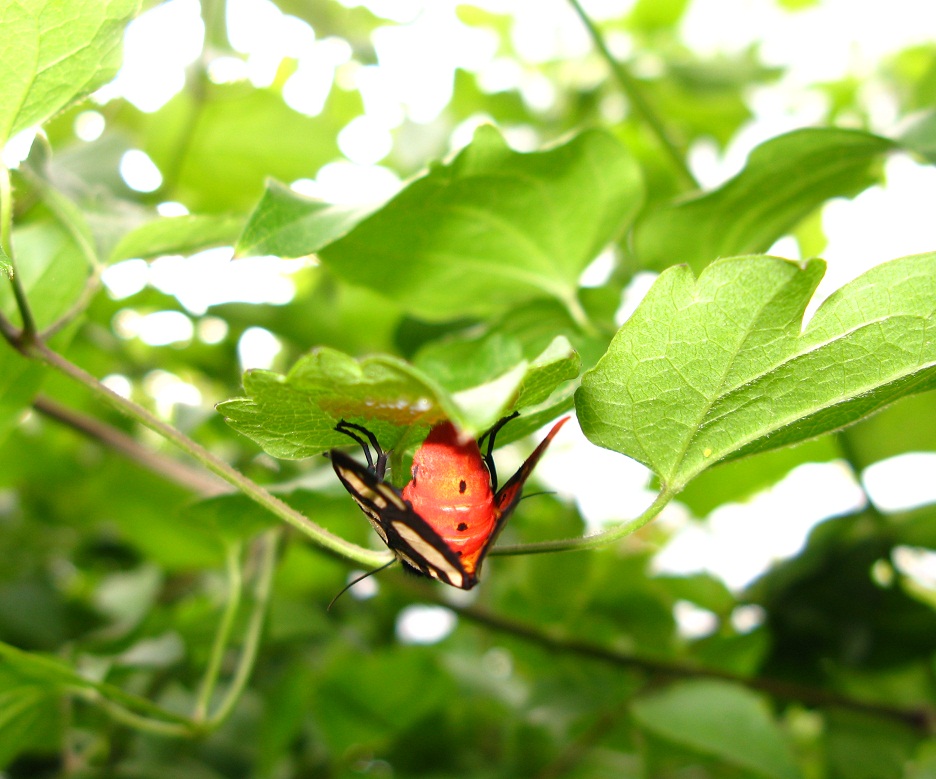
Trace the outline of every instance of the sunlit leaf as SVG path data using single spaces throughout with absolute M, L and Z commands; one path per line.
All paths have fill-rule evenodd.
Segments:
M 379 206 L 379 204 L 361 207 L 339 206 L 308 198 L 275 181 L 269 181 L 260 202 L 252 213 L 235 247 L 236 256 L 272 254 L 283 257 L 301 257 L 312 253 L 340 237 Z
M 0 146 L 19 131 L 42 122 L 75 100 L 89 93 L 113 77 L 121 63 L 121 47 L 124 25 L 138 12 L 139 0 L 103 0 L 93 3 L 60 2 L 56 0 L 10 0 L 0 5 L 0 26 L 3 30 L 3 41 L 0 45 Z
M 765 251 L 823 203 L 831 198 L 854 196 L 878 180 L 883 158 L 897 146 L 890 140 L 863 132 L 826 128 L 812 128 L 796 131 L 771 139 L 752 151 L 742 171 L 715 191 L 687 200 L 677 201 L 650 212 L 638 223 L 635 234 L 635 248 L 639 263 L 644 267 L 660 269 L 678 263 L 688 263 L 697 271 L 716 258 Z
M 197 215 L 158 218 L 148 222 L 124 235 L 110 254 L 110 262 L 131 258 L 149 258 L 164 254 L 186 254 L 216 245 L 233 244 L 242 226 L 242 219 L 229 216 Z
M 584 132 L 563 145 L 541 152 L 523 154 L 512 151 L 494 127 L 482 126 L 471 143 L 448 164 L 437 165 L 343 237 L 320 251 L 321 260 L 344 280 L 380 291 L 410 313 L 433 321 L 467 315 L 486 316 L 535 297 L 553 297 L 574 308 L 579 276 L 589 262 L 628 225 L 643 198 L 639 168 L 615 138 L 601 131 Z
M 156 113 L 138 118 L 144 130 L 143 148 L 168 178 L 166 184 L 173 197 L 197 212 L 247 211 L 262 193 L 265 181 L 271 176 L 286 181 L 314 177 L 322 165 L 340 158 L 336 140 L 337 131 L 361 111 L 359 95 L 334 88 L 320 115 L 313 117 L 302 115 L 288 106 L 275 89 L 257 89 L 241 84 L 217 84 L 205 83 L 197 96 L 190 92 L 182 92 Z
M 675 267 L 662 274 L 630 320 L 619 331 L 604 358 L 584 376 L 575 401 L 585 435 L 596 444 L 627 454 L 652 468 L 668 486 L 678 489 L 707 467 L 723 459 L 793 444 L 850 424 L 901 397 L 931 388 L 936 377 L 936 342 L 927 336 L 936 316 L 931 302 L 936 296 L 936 254 L 907 257 L 877 266 L 829 297 L 800 335 L 802 314 L 825 268 L 820 260 L 800 265 L 768 257 L 741 257 L 716 262 L 696 280 L 688 267 Z

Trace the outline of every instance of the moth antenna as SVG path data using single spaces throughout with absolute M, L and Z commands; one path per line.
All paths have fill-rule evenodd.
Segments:
M 521 496 L 518 502 L 532 497 L 547 495 L 553 495 L 557 494 L 556 491 L 550 491 L 539 491 L 534 493 L 526 494 Z
M 352 587 L 361 581 L 387 568 L 395 563 L 396 559 L 394 558 L 387 563 L 375 569 L 369 571 L 355 578 L 341 589 L 334 597 L 327 606 L 326 611 L 330 611 L 331 608 L 338 599 L 343 594 Z

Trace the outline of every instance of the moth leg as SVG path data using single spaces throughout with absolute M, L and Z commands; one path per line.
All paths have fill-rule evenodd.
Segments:
M 519 411 L 514 411 L 513 413 L 501 419 L 496 423 L 485 433 L 478 440 L 479 449 L 483 449 L 485 440 L 487 438 L 487 449 L 483 457 L 486 466 L 489 472 L 491 479 L 493 492 L 497 492 L 497 478 L 496 469 L 493 457 L 493 450 L 497 433 L 510 421 L 519 416 Z
M 385 476 L 389 452 L 385 452 L 381 447 L 374 433 L 362 426 L 347 422 L 343 419 L 336 425 L 335 430 L 349 436 L 362 447 L 368 468 L 372 472 L 382 481 Z M 370 452 L 373 446 L 374 455 Z M 362 433 L 363 437 L 357 433 Z

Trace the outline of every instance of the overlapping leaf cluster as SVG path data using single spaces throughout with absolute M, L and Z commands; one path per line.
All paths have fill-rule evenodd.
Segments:
M 698 517 L 771 486 L 803 463 L 843 460 L 857 475 L 887 457 L 936 449 L 936 253 L 888 258 L 805 315 L 826 265 L 765 255 L 778 239 L 792 235 L 807 257 L 821 252 L 820 208 L 873 186 L 893 154 L 933 157 L 933 46 L 908 49 L 877 76 L 912 122 L 903 134 L 836 127 L 838 115 L 862 119 L 861 92 L 850 83 L 828 84 L 829 122 L 765 140 L 724 185 L 702 192 L 679 161 L 695 140 L 727 145 L 752 115 L 745 95 L 777 78 L 752 49 L 732 57 L 701 57 L 677 41 L 684 1 L 640 0 L 614 25 L 657 64 L 638 79 L 595 59 L 606 80 L 583 79 L 579 60 L 529 66 L 513 50 L 513 17 L 463 4 L 459 23 L 491 34 L 522 72 L 551 77 L 557 106 L 543 113 L 519 87 L 490 95 L 473 72 L 456 71 L 451 103 L 433 126 L 404 121 L 384 162 L 403 182 L 393 198 L 351 207 L 309 198 L 290 185 L 340 157 L 338 134 L 367 102 L 344 73 L 314 117 L 298 113 L 283 100 L 289 60 L 267 86 L 221 80 L 204 65 L 228 45 L 219 6 L 203 2 L 207 45 L 184 90 L 153 114 L 117 99 L 103 106 L 81 100 L 118 71 L 122 31 L 139 9 L 136 0 L 14 0 L 0 4 L 0 142 L 37 124 L 44 130 L 0 197 L 0 558 L 0 767 L 5 775 L 404 776 L 598 776 L 923 777 L 936 766 L 931 713 L 936 598 L 912 566 L 936 549 L 932 505 L 901 513 L 867 505 L 816 526 L 803 548 L 739 593 L 711 575 L 666 576 L 655 573 L 654 552 L 671 531 L 654 525 L 618 544 L 641 521 L 589 537 L 575 503 L 563 494 L 524 501 L 502 537 L 514 552 L 589 548 L 589 552 L 493 557 L 473 606 L 388 574 L 378 598 L 324 610 L 355 562 L 377 558 L 366 521 L 337 487 L 321 453 L 348 441 L 333 428 L 340 418 L 368 426 L 388 450 L 411 451 L 441 418 L 475 435 L 517 410 L 499 440 L 509 444 L 573 409 L 588 442 L 619 454 L 620 469 L 582 470 L 579 499 L 611 483 L 624 506 L 625 457 L 653 471 L 658 507 L 677 498 Z M 233 247 L 232 268 L 258 255 L 307 259 L 288 304 L 225 303 L 200 311 L 160 279 L 161 263 L 215 246 Z M 344 39 L 356 73 L 379 60 L 372 35 L 391 23 L 362 6 L 278 0 L 277 7 L 312 24 L 318 40 Z M 457 630 L 433 646 L 406 637 L 408 607 L 431 601 L 457 615 Z M 117 173 L 122 154 L 143 149 L 164 174 L 154 195 L 131 191 Z M 140 429 L 147 416 L 112 412 L 113 388 L 173 424 L 182 458 Z M 275 336 L 280 350 L 271 369 L 240 371 L 242 349 L 257 328 Z M 192 335 L 166 343 L 139 337 L 152 314 L 190 323 Z M 102 289 L 101 273 L 147 267 L 149 283 L 125 294 Z M 73 124 L 86 109 L 106 118 L 100 139 L 78 141 Z M 643 271 L 660 275 L 624 322 L 631 281 Z M 481 113 L 490 118 L 454 153 L 443 139 Z M 689 610 L 713 624 L 700 638 L 682 635 L 676 618 Z M 238 466 L 235 493 L 193 462 Z M 162 216 L 154 206 L 170 200 L 187 208 L 184 216 Z M 600 256 L 611 269 L 597 282 L 588 270 Z M 629 112 L 611 124 L 608 117 L 624 93 Z M 270 535 L 284 518 L 301 533 Z

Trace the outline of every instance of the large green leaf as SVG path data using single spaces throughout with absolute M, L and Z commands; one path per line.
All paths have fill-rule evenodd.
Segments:
M 165 175 L 167 192 L 194 211 L 248 210 L 261 194 L 266 180 L 270 176 L 287 181 L 314 177 L 322 165 L 340 158 L 336 137 L 339 129 L 362 111 L 358 94 L 334 89 L 322 112 L 314 117 L 303 115 L 289 107 L 275 89 L 258 89 L 242 84 L 206 84 L 202 85 L 198 93 L 183 92 L 154 114 L 135 117 L 144 134 L 143 148 Z
M 628 455 L 651 467 L 670 488 L 679 489 L 698 473 L 720 460 L 797 443 L 852 423 L 903 396 L 933 388 L 936 375 L 936 343 L 929 334 L 936 318 L 936 253 L 903 258 L 879 265 L 830 296 L 800 334 L 802 314 L 825 268 L 818 259 L 801 265 L 769 257 L 740 257 L 715 262 L 696 280 L 688 267 L 675 267 L 662 274 L 630 320 L 618 332 L 605 356 L 584 376 L 575 400 L 582 429 L 593 443 Z
M 0 28 L 3 32 L 0 41 L 0 147 L 10 137 L 21 130 L 43 122 L 76 99 L 87 94 L 113 77 L 121 63 L 121 45 L 124 26 L 138 12 L 139 0 L 101 0 L 89 3 L 75 0 L 6 0 L 0 6 Z
M 892 141 L 864 132 L 826 128 L 812 128 L 796 131 L 771 139 L 752 151 L 743 170 L 717 190 L 691 199 L 677 201 L 650 212 L 638 223 L 634 238 L 634 246 L 640 266 L 661 269 L 677 263 L 687 263 L 698 271 L 716 258 L 765 251 L 829 198 L 854 196 L 875 182 L 884 156 L 897 147 Z
M 601 130 L 582 133 L 564 145 L 542 152 L 523 154 L 512 151 L 494 127 L 482 126 L 471 144 L 449 163 L 435 166 L 426 176 L 416 180 L 382 208 L 319 253 L 322 261 L 347 281 L 377 290 L 413 314 L 432 321 L 466 315 L 486 316 L 535 297 L 552 297 L 575 309 L 578 278 L 588 263 L 628 225 L 643 198 L 639 168 L 618 141 Z M 310 247 L 316 234 L 309 222 Z
M 541 403 L 561 384 L 578 375 L 579 358 L 564 339 L 559 339 L 533 362 L 522 361 L 492 382 L 451 395 L 435 380 L 404 361 L 385 354 L 357 360 L 333 349 L 321 348 L 300 359 L 285 376 L 269 371 L 248 371 L 244 377 L 244 388 L 248 396 L 223 402 L 217 407 L 231 426 L 260 445 L 269 455 L 290 459 L 305 458 L 348 443 L 348 438 L 334 429 L 339 419 L 366 424 L 386 450 L 418 440 L 428 426 L 442 419 L 452 420 L 459 428 L 470 433 L 480 432 L 514 409 Z
M 693 680 L 672 685 L 665 690 L 636 700 L 632 706 L 634 717 L 641 726 L 661 737 L 707 755 L 713 756 L 756 775 L 773 779 L 797 779 L 800 775 L 782 735 L 763 700 L 757 695 L 739 686 L 720 681 L 699 681 Z

